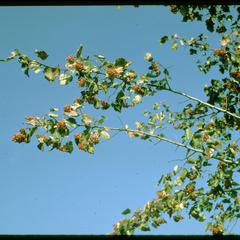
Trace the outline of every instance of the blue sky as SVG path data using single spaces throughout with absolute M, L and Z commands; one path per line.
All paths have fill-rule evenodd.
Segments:
M 22 73 L 19 65 L 15 62 L 0 64 L 1 81 L 0 96 L 1 115 L 0 144 L 1 157 L 0 166 L 0 187 L 1 191 L 0 208 L 0 234 L 103 234 L 112 231 L 112 225 L 122 218 L 121 212 L 127 208 L 134 210 L 142 206 L 150 199 L 154 197 L 157 190 L 156 184 L 161 175 L 165 172 L 171 170 L 176 163 L 168 161 L 181 158 L 182 151 L 177 149 L 173 146 L 163 143 L 157 145 L 136 139 L 130 139 L 124 134 L 120 134 L 96 146 L 96 154 L 92 155 L 76 150 L 71 154 L 65 154 L 57 151 L 49 152 L 40 152 L 36 147 L 36 143 L 24 144 L 14 144 L 11 140 L 11 136 L 21 128 L 25 116 L 47 113 L 51 107 L 61 107 L 72 102 L 74 98 L 78 96 L 79 89 L 74 83 L 64 87 L 56 83 L 51 84 L 44 79 L 41 74 L 37 75 L 31 73 L 29 79 Z M 0 7 L 0 33 L 1 37 L 0 58 L 8 56 L 11 51 L 16 48 L 30 56 L 34 56 L 34 49 L 44 50 L 49 53 L 48 65 L 64 64 L 66 56 L 73 54 L 81 44 L 85 45 L 83 54 L 88 55 L 101 54 L 112 60 L 118 57 L 123 57 L 133 62 L 132 67 L 142 74 L 147 67 L 144 57 L 145 52 L 151 52 L 156 59 L 166 66 L 171 66 L 173 78 L 172 85 L 179 89 L 199 97 L 203 97 L 202 87 L 207 83 L 207 77 L 198 72 L 190 56 L 183 50 L 179 50 L 179 54 L 172 52 L 169 48 L 160 46 L 158 41 L 162 35 L 177 33 L 181 36 L 196 36 L 200 31 L 204 32 L 204 27 L 198 23 L 185 24 L 180 22 L 180 16 L 171 14 L 167 8 L 162 6 L 141 6 L 137 8 L 130 6 L 125 6 L 119 9 L 114 6 L 88 6 L 62 7 Z M 143 111 L 151 107 L 155 101 L 168 101 L 176 108 L 184 99 L 165 93 L 159 93 L 154 99 L 148 98 L 134 110 L 129 111 L 124 110 L 122 114 L 112 113 L 108 115 L 108 121 L 113 127 L 120 126 L 119 117 L 125 123 L 133 126 L 134 120 L 141 119 Z M 203 223 L 187 219 L 180 223 L 170 222 L 149 234 L 205 234 Z M 95 113 L 91 108 L 90 112 Z

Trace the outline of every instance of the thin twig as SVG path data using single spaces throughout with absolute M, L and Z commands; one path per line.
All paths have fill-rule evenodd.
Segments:
M 200 103 L 211 108 L 216 110 L 220 112 L 226 113 L 226 114 L 230 115 L 235 118 L 240 119 L 240 116 L 237 115 L 233 113 L 221 108 L 208 103 L 197 98 L 189 95 L 183 92 L 181 92 L 171 89 L 162 89 L 165 90 L 185 97 L 192 100 Z

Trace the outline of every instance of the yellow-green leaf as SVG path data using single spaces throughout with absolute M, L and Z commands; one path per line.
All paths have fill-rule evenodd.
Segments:
M 58 67 L 54 68 L 50 67 L 46 67 L 44 70 L 44 74 L 46 79 L 49 81 L 54 81 L 58 76 L 59 78 L 60 72 L 60 68 Z
M 101 137 L 103 137 L 105 139 L 110 139 L 110 136 L 108 132 L 106 131 L 101 131 Z

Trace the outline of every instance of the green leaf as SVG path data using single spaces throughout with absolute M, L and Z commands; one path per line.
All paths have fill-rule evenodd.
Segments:
M 88 146 L 87 152 L 91 154 L 94 154 L 95 151 L 94 146 Z
M 128 64 L 128 60 L 127 62 L 124 58 L 117 58 L 115 61 L 115 66 L 124 67 Z
M 126 209 L 122 212 L 123 215 L 127 215 L 127 214 L 131 213 L 131 210 L 128 208 Z
M 196 50 L 192 48 L 189 50 L 191 56 L 192 55 L 197 54 L 197 50 Z
M 187 128 L 185 131 L 187 141 L 188 139 L 189 141 L 192 137 L 192 132 L 190 128 Z
M 17 49 L 15 49 L 12 53 L 11 51 L 11 55 L 14 56 L 19 56 L 20 54 L 19 50 Z
M 165 43 L 169 40 L 169 37 L 167 36 L 162 36 L 164 37 L 160 38 L 160 43 L 161 45 Z
M 104 123 L 106 118 L 105 116 L 101 116 L 101 119 L 100 119 L 96 122 L 100 125 Z
M 124 95 L 124 91 L 122 90 L 120 91 L 119 91 L 116 97 L 117 102 L 119 100 L 121 100 L 121 99 Z
M 39 58 L 43 59 L 41 60 L 46 60 L 48 58 L 48 54 L 44 51 L 40 50 L 35 50 L 35 52 Z
M 99 89 L 103 90 L 104 93 L 107 93 L 108 89 L 108 85 L 103 83 L 98 83 L 98 85 Z
M 203 214 L 200 214 L 197 219 L 198 221 L 203 222 L 207 219 L 206 218 Z
M 67 144 L 63 145 L 66 147 L 66 151 L 69 153 L 72 153 L 73 149 L 73 145 L 72 141 L 69 141 L 65 143 Z
M 38 63 L 38 62 L 34 60 L 30 62 L 29 67 L 29 68 L 33 70 L 36 74 L 40 72 L 42 68 L 41 67 L 40 63 Z
M 192 10 L 192 7 L 186 6 L 180 6 L 180 12 L 183 16 L 187 15 L 188 11 L 190 11 L 191 8 Z
M 23 70 L 24 74 L 28 76 L 29 78 L 29 68 L 27 67 L 25 68 L 23 68 Z
M 97 110 L 98 109 L 101 107 L 101 100 L 99 99 L 95 99 L 94 106 Z
M 89 89 L 93 94 L 98 93 L 98 87 L 97 83 L 93 82 L 92 82 L 89 87 Z
M 115 111 L 120 112 L 121 112 L 122 107 L 119 103 L 115 102 L 114 101 L 111 105 Z
M 80 45 L 80 48 L 77 50 L 76 55 L 77 58 L 81 58 L 82 56 L 83 45 Z
M 73 127 L 75 127 L 77 124 L 76 120 L 73 118 L 69 118 L 65 119 L 65 120 L 68 124 L 69 125 Z
M 31 139 L 32 136 L 37 129 L 37 127 L 33 127 L 35 128 L 30 128 L 27 134 L 26 139 L 26 143 L 29 143 Z
M 118 88 L 120 85 L 120 83 L 116 82 L 115 82 L 110 86 L 113 88 Z
M 175 41 L 174 41 L 171 46 L 171 47 L 173 50 L 177 50 L 178 46 L 178 43 Z
M 85 114 L 83 114 L 82 117 L 82 122 L 86 125 L 90 125 L 90 124 L 92 121 L 91 117 Z
M 196 161 L 193 156 L 190 156 L 187 161 L 187 163 L 192 164 L 194 164 Z
M 208 31 L 213 32 L 214 30 L 214 22 L 213 22 L 211 17 L 205 21 L 206 26 Z
M 180 176 L 181 180 L 184 180 L 186 177 L 188 172 L 186 168 L 183 168 Z
M 29 130 L 29 137 L 33 137 L 32 136 L 36 131 L 38 128 L 36 127 L 32 128 Z
M 58 108 L 51 108 L 50 110 L 51 112 L 55 112 L 59 110 Z
M 44 151 L 44 143 L 39 143 L 37 146 L 39 150 Z
M 163 73 L 168 76 L 169 76 L 169 72 L 165 67 Z
M 139 230 L 146 231 L 150 231 L 150 227 L 148 226 L 146 225 L 148 224 L 142 224 L 139 228 L 141 229 Z
M 158 179 L 157 186 L 159 186 L 160 185 L 163 179 L 164 175 L 163 174 L 159 180 Z
M 95 57 L 101 61 L 105 60 L 105 57 L 101 55 L 94 55 Z
M 158 90 L 166 89 L 168 85 L 168 83 L 167 79 L 163 78 L 165 79 L 160 80 L 158 83 L 158 88 L 157 86 Z
M 60 72 L 60 68 L 58 67 L 54 68 L 50 67 L 46 67 L 44 70 L 44 74 L 46 79 L 49 81 L 54 81 L 58 76 L 59 78 Z

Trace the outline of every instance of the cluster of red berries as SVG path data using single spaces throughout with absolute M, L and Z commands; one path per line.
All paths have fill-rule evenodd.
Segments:
M 86 80 L 83 78 L 81 78 L 77 80 L 78 83 L 80 87 L 84 87 L 85 85 Z
M 12 137 L 12 141 L 20 143 L 22 142 L 26 142 L 27 137 L 26 133 L 24 129 L 21 129 L 19 133 L 14 134 Z
M 76 98 L 74 101 L 75 103 L 82 104 L 84 103 L 84 100 L 79 98 Z
M 111 106 L 110 105 L 109 103 L 105 101 L 101 101 L 102 109 L 106 110 L 107 109 Z
M 74 64 L 75 69 L 78 70 L 83 70 L 85 67 L 83 63 L 79 60 L 75 60 L 77 59 L 75 57 L 70 55 L 70 56 L 67 57 L 66 60 L 69 64 Z
M 162 191 L 158 191 L 157 194 L 157 198 L 160 199 L 166 198 L 168 195 L 163 189 Z
M 240 81 L 240 72 L 239 72 L 235 71 L 237 72 L 232 72 L 231 71 L 230 76 L 239 81 Z
M 60 146 L 58 149 L 63 152 L 67 152 L 67 150 L 65 146 Z
M 224 84 L 225 86 L 230 92 L 235 93 L 240 93 L 240 86 L 237 85 L 239 84 L 229 81 L 228 81 Z M 240 71 L 239 73 L 239 81 L 240 79 Z
M 155 71 L 155 72 L 159 72 L 160 71 L 160 67 L 159 66 L 156 62 L 152 62 L 152 63 L 149 69 Z
M 215 225 L 210 225 L 208 229 L 210 231 L 214 234 L 212 235 L 222 235 L 224 231 L 223 226 L 218 224 L 213 224 Z
M 140 94 L 143 95 L 144 93 L 144 89 L 142 88 L 137 84 L 132 87 L 132 88 L 136 94 Z
M 76 142 L 79 149 L 80 150 L 86 151 L 86 147 L 84 143 L 85 138 L 84 138 L 82 134 L 77 134 L 77 132 L 74 136 L 75 142 Z
M 66 60 L 68 63 L 73 64 L 75 61 L 75 57 L 70 55 L 70 56 L 67 57 Z
M 70 105 L 66 105 L 65 107 L 64 105 L 64 111 L 66 112 L 70 112 L 71 110 L 71 106 Z
M 210 139 L 210 137 L 206 132 L 202 137 L 203 141 L 206 141 Z
M 98 144 L 100 141 L 99 134 L 98 132 L 94 132 L 92 133 L 88 136 L 85 135 L 80 133 L 78 134 L 77 132 L 74 136 L 75 141 L 80 151 L 81 150 L 88 152 L 89 147 L 93 147 L 91 146 Z
M 24 118 L 28 121 L 36 120 L 35 119 L 35 117 L 31 116 L 28 116 Z
M 220 58 L 226 59 L 227 58 L 227 54 L 226 50 L 219 48 L 218 48 L 214 50 L 214 55 L 217 56 L 222 57 Z
M 77 60 L 75 62 L 75 69 L 78 70 L 82 70 L 86 67 L 84 65 L 81 61 Z
M 66 130 L 67 128 L 67 126 L 65 122 L 64 121 L 64 120 L 57 122 L 57 124 L 56 125 L 59 130 Z
M 191 184 L 186 185 L 185 189 L 183 191 L 186 193 L 192 193 L 193 192 L 195 188 L 193 184 L 189 183 Z
M 193 180 L 197 178 L 197 175 L 193 173 L 195 172 L 189 172 L 187 175 L 187 177 L 191 180 Z
M 117 68 L 108 68 L 106 71 L 106 73 L 110 76 L 108 77 L 114 78 L 118 77 L 120 74 L 120 73 Z
M 47 144 L 50 144 L 51 140 L 51 139 L 46 136 L 43 136 L 43 142 Z
M 179 9 L 177 5 L 170 5 L 170 11 L 175 14 L 179 11 Z

